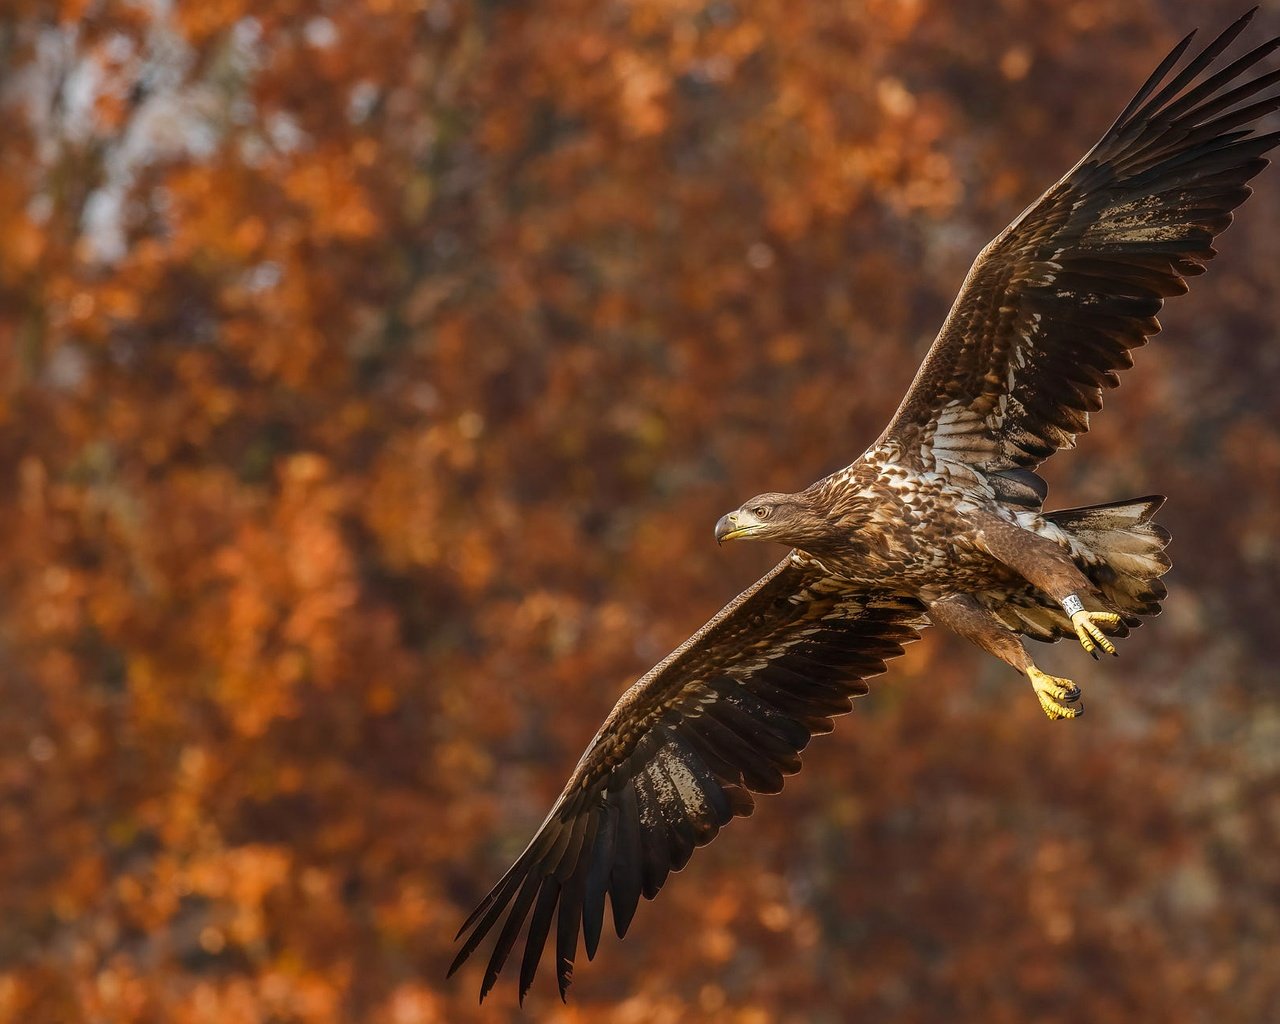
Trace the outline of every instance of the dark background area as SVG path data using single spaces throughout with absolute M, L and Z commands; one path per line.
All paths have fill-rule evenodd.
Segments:
M 536 827 L 596 727 L 624 687 L 774 561 L 778 551 L 713 544 L 715 518 L 760 490 L 794 490 L 861 453 L 893 411 L 978 249 L 1083 153 L 1184 30 L 1216 31 L 1240 12 L 1232 3 L 646 0 L 115 3 L 18 1 L 0 29 L 0 1019 L 40 1022 L 616 1021 L 621 1022 L 1260 1022 L 1280 1019 L 1280 585 L 1279 173 L 1264 171 L 1208 276 L 1165 310 L 1166 325 L 1079 447 L 1048 464 L 1052 508 L 1163 491 L 1175 562 L 1166 612 L 1102 665 L 1061 644 L 1043 664 L 1085 684 L 1087 717 L 1050 724 L 1022 679 L 954 638 L 931 632 L 807 755 L 805 772 L 706 850 L 578 976 L 566 1009 L 545 970 L 521 1015 L 511 977 L 477 1010 L 480 962 L 444 982 L 455 928 Z M 1268 4 L 1248 40 L 1280 32 L 1280 11 Z

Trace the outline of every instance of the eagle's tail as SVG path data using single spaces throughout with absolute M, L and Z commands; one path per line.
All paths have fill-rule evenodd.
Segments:
M 1128 626 L 1137 626 L 1140 617 L 1159 614 L 1167 590 L 1159 578 L 1170 568 L 1171 562 L 1165 550 L 1170 540 L 1169 532 L 1151 520 L 1166 499 L 1162 496 L 1154 495 L 1092 506 L 1044 513 L 1044 519 L 1061 529 L 1070 539 L 1073 558 L 1111 606 L 1123 615 Z
M 1111 610 L 1121 613 L 1123 621 L 1105 631 L 1112 636 L 1127 636 L 1130 629 L 1140 624 L 1142 617 L 1157 615 L 1167 591 L 1160 578 L 1172 565 L 1164 549 L 1170 541 L 1169 532 L 1151 520 L 1165 500 L 1162 496 L 1146 496 L 1111 503 L 1026 516 L 1023 525 L 1061 544 L 1099 592 Z M 1075 636 L 1074 627 L 1062 609 L 1039 590 L 1029 585 L 1024 593 L 1003 595 L 988 605 L 1000 621 L 1010 629 L 1029 638 L 1046 641 Z

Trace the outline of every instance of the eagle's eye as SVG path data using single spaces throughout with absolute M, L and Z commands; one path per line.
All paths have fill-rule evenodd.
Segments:
M 764 505 L 757 505 L 750 510 L 753 515 L 759 520 L 763 520 L 767 518 L 771 511 L 771 507 Z

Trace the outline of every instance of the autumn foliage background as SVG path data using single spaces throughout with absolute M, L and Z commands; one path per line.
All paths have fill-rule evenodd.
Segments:
M 510 977 L 477 1009 L 478 963 L 444 982 L 455 927 L 527 839 L 620 690 L 776 559 L 778 552 L 713 544 L 714 519 L 760 489 L 794 489 L 856 457 L 890 415 L 979 247 L 1082 153 L 1186 28 L 1223 26 L 1241 3 L 1075 2 L 696 0 L 114 2 L 10 0 L 0 33 L 0 1019 L 25 1022 L 702 1021 L 1262 1022 L 1280 1020 L 1280 542 L 1279 172 L 1265 171 L 1208 276 L 1166 310 L 1165 327 L 1076 452 L 1049 463 L 1054 507 L 1164 491 L 1175 562 L 1166 614 L 1101 666 L 1060 644 L 1044 663 L 1085 683 L 1087 718 L 1050 724 L 1016 675 L 946 635 L 928 635 L 806 758 L 806 771 L 691 862 L 619 944 L 608 937 L 561 1006 L 546 967 L 522 1016 Z M 1280 31 L 1274 2 L 1250 38 Z

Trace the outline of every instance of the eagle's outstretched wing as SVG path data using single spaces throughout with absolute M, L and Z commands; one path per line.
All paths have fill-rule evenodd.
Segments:
M 641 895 L 653 899 L 671 871 L 683 868 L 695 848 L 707 844 L 732 817 L 752 813 L 752 793 L 777 793 L 785 775 L 800 770 L 799 754 L 812 735 L 831 731 L 831 717 L 850 711 L 850 698 L 868 691 L 863 680 L 879 673 L 927 623 L 920 604 L 911 599 L 850 593 L 826 575 L 807 568 L 798 556 L 788 556 L 625 693 L 585 752 L 563 792 L 526 849 L 466 921 L 458 935 L 468 935 L 449 971 L 451 975 L 495 927 L 502 923 L 482 982 L 481 999 L 489 992 L 529 919 L 520 975 L 521 1002 L 529 988 L 554 921 L 557 976 L 562 997 L 569 984 L 581 929 L 588 958 L 595 956 L 607 892 L 617 935 L 625 934 Z
M 1280 80 L 1280 72 L 1248 75 L 1280 42 L 1270 40 L 1214 73 L 1212 66 L 1254 15 L 1256 7 L 1173 74 L 1194 33 L 1172 50 L 1102 138 L 1071 171 L 1009 225 L 979 256 L 909 391 L 876 448 L 908 466 L 948 464 L 953 471 L 980 471 L 1005 496 L 1034 506 L 1043 495 L 1041 480 L 1030 472 L 1057 449 L 1073 446 L 1076 435 L 1088 429 L 1088 414 L 1101 408 L 1103 389 L 1118 386 L 1117 371 L 1133 365 L 1129 351 L 1160 329 L 1156 318 L 1165 298 L 1188 290 L 1184 278 L 1202 273 L 1215 252 L 1212 241 L 1251 192 L 1246 183 L 1268 163 L 1262 156 L 1280 141 L 1280 133 L 1254 134 L 1256 121 L 1280 106 L 1280 95 L 1263 95 Z

